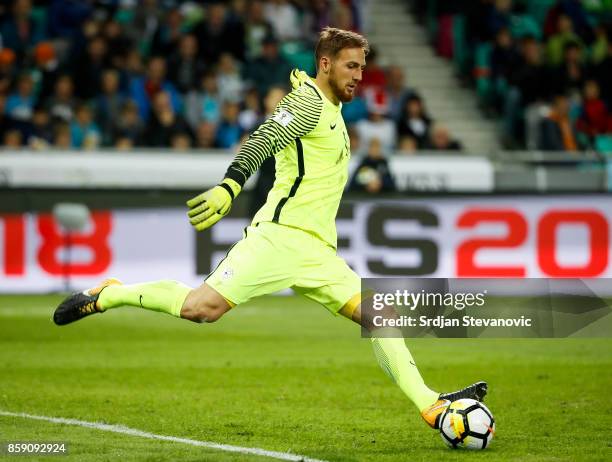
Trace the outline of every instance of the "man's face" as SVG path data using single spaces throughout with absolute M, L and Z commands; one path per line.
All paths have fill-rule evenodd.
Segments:
M 338 100 L 344 103 L 350 102 L 354 97 L 357 85 L 362 79 L 362 73 L 365 66 L 365 54 L 363 48 L 345 48 L 340 51 L 335 59 L 331 60 L 328 76 L 330 86 Z

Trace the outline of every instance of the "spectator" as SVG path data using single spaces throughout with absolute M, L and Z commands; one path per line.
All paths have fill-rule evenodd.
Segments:
M 584 86 L 583 99 L 583 105 L 581 114 L 577 122 L 577 130 L 587 135 L 591 140 L 597 135 L 604 134 L 612 131 L 612 119 L 604 102 L 600 97 L 600 88 L 596 80 L 587 80 Z
M 487 34 L 487 39 L 489 40 L 494 38 L 501 29 L 510 27 L 511 20 L 512 0 L 495 0 L 493 3 L 493 7 L 488 10 L 486 22 Z
M 521 54 L 522 62 L 512 73 L 510 81 L 511 87 L 506 96 L 504 107 L 504 142 L 507 147 L 512 147 L 515 139 L 526 139 L 527 149 L 537 149 L 538 127 L 543 103 L 551 93 L 551 78 L 548 68 L 543 64 L 541 46 L 533 37 L 527 37 L 523 39 Z M 525 123 L 525 132 L 520 132 L 519 123 L 524 119 Z
M 186 118 L 192 127 L 198 127 L 202 121 L 210 122 L 215 125 L 220 121 L 221 115 L 221 99 L 219 94 L 216 74 L 209 72 L 202 77 L 200 91 L 197 92 L 193 91 L 188 94 L 186 100 Z
M 130 26 L 127 30 L 132 39 L 140 41 L 140 46 L 144 53 L 149 53 L 148 45 L 152 43 L 154 36 L 160 25 L 162 18 L 165 13 L 161 7 L 161 3 L 156 0 L 142 0 L 134 11 L 134 17 Z
M 71 131 L 69 123 L 64 122 L 60 122 L 55 125 L 53 144 L 53 147 L 57 149 L 68 150 L 72 149 L 72 142 Z
M 196 132 L 196 147 L 203 149 L 211 149 L 215 147 L 216 135 L 216 125 L 209 121 L 203 120 L 197 125 Z
M 375 138 L 379 139 L 382 143 L 384 151 L 389 152 L 394 150 L 397 136 L 395 123 L 385 117 L 388 113 L 389 109 L 389 104 L 387 96 L 384 90 L 379 90 L 370 89 L 366 95 L 366 99 L 368 103 L 369 117 L 367 120 L 362 120 L 355 125 L 360 139 L 364 145 L 369 146 L 371 139 Z
M 406 87 L 404 73 L 401 67 L 393 65 L 393 66 L 388 67 L 386 81 L 387 81 L 386 92 L 389 97 L 390 103 L 390 110 L 389 112 L 390 118 L 396 122 L 399 122 L 407 99 L 414 94 L 413 90 Z
M 134 147 L 134 143 L 132 139 L 132 138 L 124 136 L 121 136 L 117 137 L 114 144 L 114 148 L 120 151 L 129 151 L 133 149 Z
M 583 41 L 587 43 L 591 43 L 593 39 L 593 31 L 588 17 L 586 12 L 581 4 L 582 0 L 558 0 L 556 5 L 551 8 L 548 13 L 545 21 L 544 28 L 545 36 L 550 37 L 559 31 L 559 17 L 563 15 L 567 16 L 572 21 L 572 29 L 576 31 Z
M 12 50 L 16 53 L 18 62 L 21 62 L 29 48 L 44 39 L 44 31 L 42 27 L 33 20 L 32 15 L 32 4 L 31 0 L 14 0 L 12 7 L 11 15 L 7 15 L 0 25 L 0 35 L 2 38 L 2 45 Z
M 82 39 L 82 27 L 85 22 L 93 13 L 93 7 L 91 2 L 85 2 L 69 0 L 55 0 L 50 2 L 48 13 L 48 23 L 49 33 L 51 37 L 57 38 L 65 40 L 76 41 Z
M 408 98 L 404 104 L 403 112 L 397 125 L 397 131 L 400 136 L 408 136 L 416 140 L 417 146 L 422 150 L 428 142 L 429 136 L 429 129 L 431 124 L 431 120 L 426 111 L 422 100 L 419 95 L 415 94 Z
M 493 37 L 490 33 L 489 19 L 492 13 L 493 5 L 491 0 L 473 0 L 465 2 L 466 28 L 466 38 L 471 46 L 477 43 L 482 42 L 490 41 Z
M 584 84 L 587 72 L 586 68 L 582 63 L 582 50 L 578 44 L 574 42 L 566 42 L 564 50 L 564 56 L 562 65 L 557 68 L 554 73 L 556 79 L 552 82 L 556 93 L 580 93 Z
M 272 86 L 286 85 L 291 69 L 290 65 L 279 53 L 279 45 L 277 40 L 273 36 L 269 36 L 264 40 L 263 47 L 262 56 L 247 63 L 246 78 L 251 84 L 255 86 L 260 94 L 266 94 Z
M 402 155 L 412 155 L 416 154 L 417 150 L 419 149 L 417 140 L 413 137 L 409 135 L 402 135 L 399 140 L 397 154 Z
M 153 147 L 166 147 L 170 146 L 172 138 L 176 133 L 189 133 L 189 127 L 186 121 L 177 113 L 172 104 L 171 95 L 164 91 L 160 91 L 155 94 L 153 101 L 153 110 L 145 130 L 144 140 L 147 145 Z
M 114 120 L 113 129 L 113 139 L 130 139 L 132 146 L 141 144 L 144 130 L 144 125 L 139 113 L 136 103 L 131 100 L 128 100 L 124 102 L 120 112 L 118 118 Z
M 6 112 L 6 96 L 0 92 L 0 139 L 4 139 L 4 134 L 9 130 L 14 128 L 15 123 L 10 116 Z
M 219 58 L 217 69 L 217 85 L 219 89 L 219 94 L 222 101 L 226 101 L 239 102 L 242 98 L 242 96 L 244 85 L 237 66 L 236 62 L 231 54 L 227 53 L 223 53 Z
M 122 25 L 117 20 L 111 19 L 104 24 L 103 29 L 103 33 L 108 47 L 109 61 L 113 67 L 118 67 L 121 60 L 124 60 L 128 50 L 132 49 L 133 45 L 132 41 L 124 31 Z
M 23 136 L 20 130 L 14 129 L 10 129 L 4 133 L 3 138 L 3 145 L 5 149 L 20 149 L 23 144 Z
M 347 130 L 349 138 L 349 143 L 350 151 L 352 156 L 360 156 L 364 154 L 362 151 L 362 144 L 357 131 L 354 127 L 349 127 Z
M 54 86 L 59 74 L 59 60 L 56 55 L 55 49 L 52 43 L 48 42 L 40 42 L 34 49 L 33 53 L 35 69 L 35 79 L 38 83 L 38 97 L 40 101 L 45 101 L 53 92 Z
M 108 50 L 106 40 L 101 36 L 96 36 L 87 44 L 87 48 L 81 55 L 76 57 L 72 64 L 72 74 L 76 82 L 87 82 L 87 84 L 77 86 L 75 90 L 76 95 L 81 99 L 88 100 L 94 98 L 100 91 L 100 81 L 103 70 L 110 66 L 110 62 L 108 58 Z
M 584 49 L 584 44 L 580 37 L 574 32 L 572 21 L 568 16 L 561 14 L 558 18 L 557 32 L 548 39 L 547 46 L 547 55 L 548 61 L 551 66 L 559 66 L 563 60 L 567 43 L 575 43 L 579 48 Z
M 306 30 L 312 42 L 316 42 L 319 33 L 323 28 L 332 24 L 332 14 L 329 0 L 311 0 L 309 3 L 310 8 L 307 13 L 305 21 L 306 25 Z
M 198 43 L 196 37 L 190 33 L 181 37 L 179 42 L 178 53 L 169 57 L 169 68 L 168 77 L 175 85 L 181 93 L 187 93 L 197 87 L 199 80 L 205 69 L 203 62 L 198 57 Z
M 491 73 L 493 81 L 500 79 L 508 81 L 513 71 L 520 62 L 520 56 L 508 28 L 502 28 L 497 32 L 494 45 L 491 54 Z
M 612 85 L 609 84 L 612 82 L 612 27 L 609 32 L 608 41 L 607 55 L 595 68 L 594 74 L 602 92 L 602 97 L 607 107 L 612 108 Z
M 183 18 L 179 8 L 172 8 L 163 15 L 164 21 L 159 23 L 153 36 L 151 47 L 151 54 L 159 56 L 171 56 L 175 54 L 179 46 L 183 31 Z
M 491 53 L 491 78 L 492 86 L 491 103 L 496 110 L 501 111 L 503 106 L 503 98 L 506 92 L 513 72 L 521 63 L 521 58 L 508 28 L 503 28 L 498 31 L 495 39 L 495 43 Z
M 0 49 L 0 94 L 6 95 L 10 91 L 14 79 L 17 74 L 16 57 L 15 53 L 11 50 L 7 48 Z
M 249 133 L 257 127 L 263 121 L 259 95 L 256 89 L 253 88 L 246 92 L 243 107 L 239 115 L 238 120 L 240 127 L 243 132 Z M 285 93 L 283 89 L 279 90 L 284 94 Z M 273 91 L 274 87 L 270 90 Z
M 272 187 L 275 180 L 275 158 L 272 156 L 264 160 L 260 167 L 257 179 L 251 195 L 251 201 L 249 206 L 250 216 L 254 216 L 261 207 L 265 203 L 268 193 Z M 264 101 L 264 108 L 265 114 L 264 118 L 268 118 L 274 113 L 275 109 L 287 92 L 281 87 L 272 87 L 265 96 Z
M 299 40 L 301 37 L 301 31 L 299 21 L 298 13 L 295 7 L 286 0 L 269 0 L 264 7 L 264 15 L 266 20 L 272 27 L 275 36 L 282 42 L 294 40 Z
M 242 134 L 242 130 L 238 122 L 240 107 L 237 102 L 226 101 L 223 105 L 221 122 L 217 128 L 216 139 L 216 146 L 220 148 L 227 149 L 233 148 L 240 140 Z
M 603 61 L 606 57 L 609 43 L 608 40 L 608 35 L 606 29 L 603 25 L 598 25 L 595 30 L 595 41 L 591 46 L 590 55 L 592 64 L 597 65 Z
M 5 111 L 8 116 L 18 123 L 23 124 L 29 123 L 32 117 L 33 110 L 36 100 L 34 93 L 34 84 L 31 75 L 27 73 L 23 73 L 18 78 L 16 85 L 16 91 L 12 92 L 7 98 Z
M 227 21 L 232 24 L 235 23 L 242 23 L 244 27 L 244 25 L 247 19 L 248 15 L 248 7 L 254 2 L 246 0 L 230 0 L 230 10 L 228 14 Z
M 226 6 L 221 3 L 213 3 L 208 6 L 206 19 L 195 27 L 194 33 L 198 39 L 199 44 L 200 54 L 206 65 L 215 64 L 222 52 L 228 52 L 233 55 L 236 59 L 244 60 L 244 28 L 242 23 L 235 21 L 231 22 L 227 20 L 227 13 Z
M 369 142 L 366 157 L 360 162 L 350 183 L 350 190 L 355 191 L 364 191 L 370 194 L 377 194 L 383 192 L 390 192 L 395 190 L 395 186 L 388 163 L 383 152 L 383 143 L 377 138 L 372 138 Z
M 71 75 L 63 74 L 58 77 L 55 83 L 54 92 L 44 105 L 51 117 L 55 121 L 60 120 L 64 122 L 69 122 L 72 120 L 76 106 L 76 100 L 74 96 L 74 85 Z
M 94 121 L 93 111 L 88 104 L 82 103 L 77 108 L 75 112 L 75 116 L 70 125 L 71 144 L 73 148 L 92 149 L 97 148 L 101 142 L 101 134 L 100 130 Z
M 528 105 L 540 99 L 547 99 L 549 95 L 549 90 L 550 74 L 542 61 L 541 48 L 540 44 L 532 37 L 526 37 L 523 42 L 521 57 L 522 62 L 511 75 L 511 83 L 520 89 L 523 104 Z
M 344 120 L 347 125 L 352 125 L 362 120 L 367 119 L 368 115 L 368 111 L 367 104 L 365 98 L 361 95 L 357 94 L 350 103 L 343 104 L 341 110 Z
M 117 70 L 120 72 L 120 83 L 121 91 L 128 95 L 131 91 L 132 82 L 144 77 L 146 72 L 140 52 L 136 48 L 128 50 L 125 58 Z
M 160 56 L 155 56 L 150 58 L 147 68 L 146 76 L 132 80 L 130 88 L 130 95 L 135 101 L 139 109 L 141 120 L 148 121 L 151 109 L 151 102 L 156 94 L 163 91 L 168 94 L 174 112 L 180 111 L 180 97 L 175 87 L 170 81 L 166 80 L 166 62 L 164 58 Z
M 182 151 L 191 149 L 192 142 L 189 133 L 180 131 L 178 131 L 172 135 L 170 142 L 170 147 L 175 150 Z
M 591 23 L 591 21 L 584 7 L 583 3 L 588 3 L 581 0 L 560 0 L 559 3 L 560 9 L 572 19 L 573 27 L 576 32 L 581 38 L 583 42 L 591 44 L 594 38 L 594 32 Z M 607 7 L 610 8 L 609 1 Z
M 253 60 L 261 56 L 263 48 L 263 42 L 265 38 L 273 35 L 273 29 L 269 22 L 265 19 L 264 8 L 264 3 L 260 0 L 253 0 L 249 6 L 249 11 L 246 18 L 245 29 L 245 36 L 246 56 L 247 60 Z
M 120 93 L 119 88 L 119 73 L 113 69 L 106 69 L 103 73 L 101 81 L 101 93 L 96 100 L 96 120 L 101 130 L 103 138 L 104 145 L 112 145 L 111 140 L 113 132 L 114 123 L 118 119 L 123 105 L 125 101 L 125 96 Z
M 31 130 L 28 134 L 28 144 L 35 147 L 45 147 L 52 143 L 53 137 L 53 127 L 49 113 L 41 106 L 37 106 L 34 110 L 32 120 Z
M 353 12 L 349 6 L 340 2 L 334 6 L 332 13 L 332 20 L 331 25 L 340 29 L 349 30 L 357 32 L 357 28 L 355 22 Z
M 383 89 L 387 86 L 385 70 L 378 64 L 378 54 L 375 48 L 371 48 L 366 61 L 366 67 L 362 75 L 362 80 L 360 84 L 361 91 L 365 94 L 369 88 L 379 89 Z
M 431 129 L 429 143 L 427 146 L 427 150 L 461 151 L 462 149 L 460 142 L 452 138 L 447 127 L 439 123 L 435 123 Z
M 554 96 L 552 108 L 548 116 L 541 121 L 540 128 L 540 136 L 539 149 L 543 150 L 562 151 L 577 151 L 579 146 L 575 130 L 569 115 L 570 105 L 569 98 L 564 94 L 558 94 Z

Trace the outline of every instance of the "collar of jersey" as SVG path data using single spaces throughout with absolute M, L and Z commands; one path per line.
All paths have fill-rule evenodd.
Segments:
M 332 103 L 318 86 L 315 81 L 312 77 L 309 77 L 307 84 L 311 85 L 316 91 L 325 103 L 335 110 L 340 111 L 342 107 L 342 102 L 339 102 L 338 105 Z

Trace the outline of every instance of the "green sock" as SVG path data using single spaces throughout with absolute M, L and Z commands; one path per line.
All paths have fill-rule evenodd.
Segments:
M 112 285 L 103 289 L 98 299 L 98 305 L 103 311 L 125 305 L 133 306 L 166 313 L 179 317 L 183 303 L 191 289 L 191 288 L 177 281 L 169 280 L 162 280 L 158 281 L 131 285 Z
M 439 394 L 433 391 L 426 386 L 422 378 L 410 352 L 407 347 L 403 338 L 390 338 L 372 337 L 372 343 L 374 352 L 380 366 L 395 382 L 407 396 L 417 407 L 420 412 L 438 400 Z

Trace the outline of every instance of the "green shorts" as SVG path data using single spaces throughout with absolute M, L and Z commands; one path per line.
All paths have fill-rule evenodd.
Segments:
M 359 276 L 336 253 L 335 249 L 316 237 L 302 230 L 269 222 L 262 222 L 255 227 L 250 226 L 245 230 L 243 239 L 236 243 L 205 282 L 233 304 L 241 304 L 252 298 L 290 288 L 323 305 L 331 312 L 335 314 L 353 297 L 361 292 L 361 282 Z

